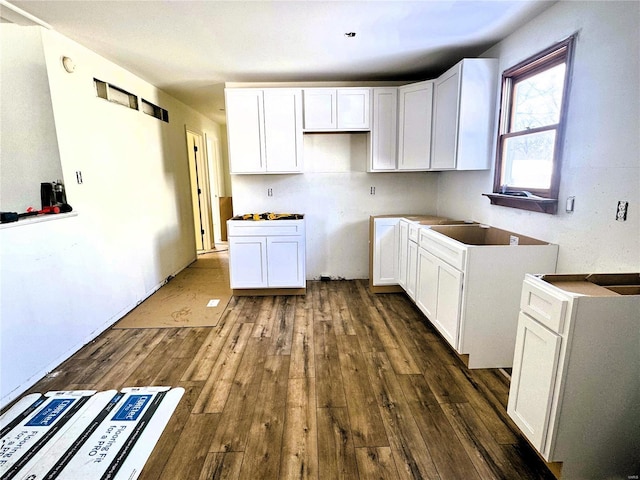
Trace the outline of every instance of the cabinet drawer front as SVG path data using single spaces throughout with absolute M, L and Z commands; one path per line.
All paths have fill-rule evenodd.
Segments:
M 419 246 L 423 248 L 450 265 L 459 270 L 464 270 L 464 266 L 466 254 L 466 249 L 462 246 L 458 245 L 455 241 L 450 239 L 427 228 L 422 228 L 419 233 Z
M 227 225 L 228 229 L 228 236 L 285 236 L 299 236 L 304 234 L 304 224 L 300 221 L 295 220 L 289 221 L 285 220 L 263 221 L 241 221 L 229 221 Z
M 418 235 L 421 227 L 417 224 L 410 223 L 409 226 L 409 231 L 408 235 L 409 239 L 417 243 L 418 241 Z
M 564 327 L 564 323 L 568 300 L 552 293 L 541 289 L 525 280 L 522 290 L 521 299 L 521 310 L 525 312 L 532 317 L 551 330 L 557 333 L 562 333 Z

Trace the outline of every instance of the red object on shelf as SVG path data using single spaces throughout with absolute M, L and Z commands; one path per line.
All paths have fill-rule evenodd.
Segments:
M 40 214 L 55 214 L 60 213 L 60 207 L 56 205 L 52 206 L 47 206 L 42 209 L 43 210 L 35 211 L 32 207 L 28 207 L 26 211 L 27 213 Z

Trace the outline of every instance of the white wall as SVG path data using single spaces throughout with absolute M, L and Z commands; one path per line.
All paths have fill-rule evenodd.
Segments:
M 195 244 L 191 204 L 185 126 L 212 137 L 221 137 L 218 125 L 132 74 L 55 32 L 41 29 L 43 41 L 40 47 L 46 63 L 59 157 L 69 202 L 79 216 L 30 225 L 20 224 L 0 229 L 1 404 L 7 403 L 158 288 L 169 275 L 175 274 L 195 259 Z M 168 110 L 169 123 L 96 97 L 93 85 L 94 77 L 118 86 Z M 62 69 L 61 56 L 70 56 L 78 66 L 72 75 Z M 34 127 L 30 145 L 37 149 L 45 140 Z M 82 171 L 83 184 L 76 183 L 75 171 Z
M 463 216 L 559 244 L 558 272 L 638 271 L 640 267 L 640 60 L 640 3 L 620 1 L 594 2 L 571 1 L 558 3 L 487 52 L 482 56 L 499 58 L 500 72 L 573 33 L 578 31 L 569 101 L 568 120 L 563 151 L 559 211 L 556 216 L 491 205 L 481 194 L 492 191 L 493 171 L 441 174 L 438 191 L 438 214 L 455 217 Z M 614 221 L 618 199 L 630 202 L 627 222 Z M 575 196 L 575 212 L 566 214 L 564 207 L 567 196 Z
M 359 133 L 347 134 L 304 134 L 304 175 L 232 175 L 233 201 L 234 214 L 271 212 L 304 213 L 306 222 L 307 279 L 316 279 L 325 274 L 335 278 L 368 278 L 368 224 L 370 215 L 397 213 L 436 213 L 437 173 L 366 173 L 368 134 Z M 267 197 L 267 188 L 273 189 L 273 197 Z M 375 195 L 370 195 L 371 186 L 375 187 Z
M 47 74 L 42 46 L 41 30 L 37 28 L 27 28 L 4 24 L 0 30 L 0 100 L 0 139 L 2 146 L 2 155 L 0 159 L 0 211 L 24 212 L 29 206 L 39 210 L 41 206 L 40 189 L 40 182 L 52 182 L 62 178 L 62 172 L 55 129 Z

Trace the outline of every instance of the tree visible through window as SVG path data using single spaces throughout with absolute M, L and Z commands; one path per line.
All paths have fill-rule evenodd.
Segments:
M 565 120 L 566 101 L 571 63 L 571 56 L 574 37 L 572 36 L 504 72 L 502 87 L 502 107 L 499 130 L 494 193 L 519 197 L 557 199 L 560 179 L 560 149 Z M 519 206 L 518 202 L 506 206 Z

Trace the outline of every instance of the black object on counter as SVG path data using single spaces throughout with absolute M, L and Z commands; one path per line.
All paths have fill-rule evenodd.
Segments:
M 54 183 L 49 182 L 45 183 L 41 183 L 41 208 L 43 209 L 56 204 L 56 198 L 54 188 Z
M 18 221 L 19 217 L 17 212 L 0 212 L 0 223 L 7 223 L 14 222 Z

